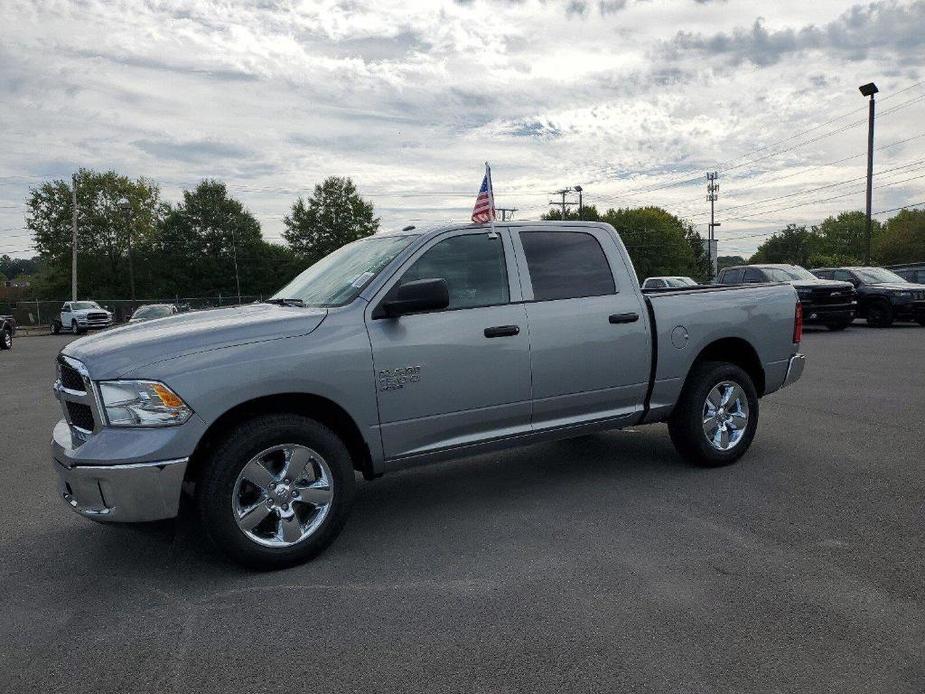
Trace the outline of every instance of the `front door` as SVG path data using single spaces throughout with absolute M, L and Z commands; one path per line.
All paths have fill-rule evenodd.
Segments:
M 366 316 L 376 375 L 381 437 L 386 458 L 393 459 L 476 443 L 529 431 L 531 378 L 526 317 L 507 229 L 497 231 L 463 230 L 446 233 L 432 240 L 407 261 L 394 282 L 388 283 L 368 308 Z M 395 284 L 426 278 L 444 278 L 450 292 L 448 309 L 391 318 L 371 318 L 377 305 Z

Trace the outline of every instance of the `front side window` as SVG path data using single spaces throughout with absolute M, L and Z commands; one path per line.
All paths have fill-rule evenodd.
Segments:
M 855 278 L 853 278 L 849 272 L 845 270 L 835 270 L 834 273 L 834 280 L 850 282 L 855 285 L 857 282 Z
M 616 294 L 615 282 L 608 261 L 597 239 L 590 234 L 578 232 L 524 231 L 520 235 L 531 279 L 535 300 L 541 301 Z
M 441 278 L 446 281 L 449 295 L 448 309 L 460 309 L 509 303 L 509 288 L 503 243 L 498 234 L 461 234 L 438 242 L 417 259 L 402 277 L 401 284 L 417 280 Z
M 759 269 L 750 267 L 745 269 L 744 278 L 744 283 L 759 283 L 765 281 L 761 271 Z

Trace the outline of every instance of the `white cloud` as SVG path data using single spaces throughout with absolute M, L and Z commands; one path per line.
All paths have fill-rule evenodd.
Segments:
M 668 186 L 716 168 L 748 162 L 776 149 L 743 155 L 844 114 L 852 114 L 791 142 L 795 144 L 865 117 L 857 85 L 875 79 L 882 90 L 876 141 L 882 146 L 925 130 L 925 99 L 889 113 L 888 108 L 925 94 L 925 85 L 888 97 L 921 79 L 925 37 L 919 30 L 925 2 L 884 2 L 849 6 L 836 0 L 763 2 L 599 2 L 474 0 L 452 3 L 357 0 L 341 2 L 145 2 L 8 2 L 0 10 L 0 253 L 24 248 L 22 200 L 36 176 L 67 176 L 78 166 L 111 169 L 160 181 L 169 200 L 203 176 L 221 177 L 260 219 L 267 237 L 278 238 L 291 200 L 329 174 L 351 175 L 388 224 L 466 216 L 486 158 L 493 163 L 498 202 L 535 217 L 544 210 L 549 190 L 581 183 L 587 201 L 601 206 L 656 203 L 703 223 L 704 193 L 702 182 Z M 722 252 L 750 252 L 777 223 L 812 223 L 832 211 L 863 206 L 863 194 L 776 212 L 781 206 L 823 197 L 821 192 L 723 212 L 728 208 L 864 175 L 864 157 L 820 167 L 864 150 L 866 129 L 861 124 L 778 155 L 731 169 L 721 177 Z M 884 208 L 925 199 L 925 178 L 877 189 L 874 206 Z M 923 138 L 877 152 L 879 169 L 918 158 Z M 832 189 L 832 194 L 855 190 L 850 184 Z

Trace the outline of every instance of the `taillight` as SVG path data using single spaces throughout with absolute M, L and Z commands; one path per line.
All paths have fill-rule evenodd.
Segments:
M 793 333 L 793 343 L 799 344 L 801 341 L 803 330 L 803 313 L 802 304 L 797 300 L 795 307 L 795 313 Z

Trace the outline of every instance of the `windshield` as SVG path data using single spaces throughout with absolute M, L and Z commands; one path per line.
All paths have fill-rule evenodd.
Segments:
M 99 305 L 94 302 L 76 302 L 71 305 L 73 310 L 77 310 L 100 309 Z
M 881 268 L 872 267 L 870 268 L 854 268 L 853 271 L 864 283 L 908 283 L 906 280 L 891 271 Z
M 787 266 L 774 268 L 768 267 L 762 268 L 763 272 L 767 275 L 770 281 L 778 281 L 787 282 L 797 280 L 817 280 L 818 278 L 804 268 L 797 266 Z
M 665 279 L 667 285 L 671 287 L 676 287 L 695 286 L 696 282 L 690 278 L 686 277 L 670 277 Z
M 305 306 L 328 307 L 344 305 L 353 300 L 362 290 L 411 240 L 412 236 L 374 236 L 346 245 L 315 263 L 273 296 L 271 300 L 295 299 L 303 302 Z

